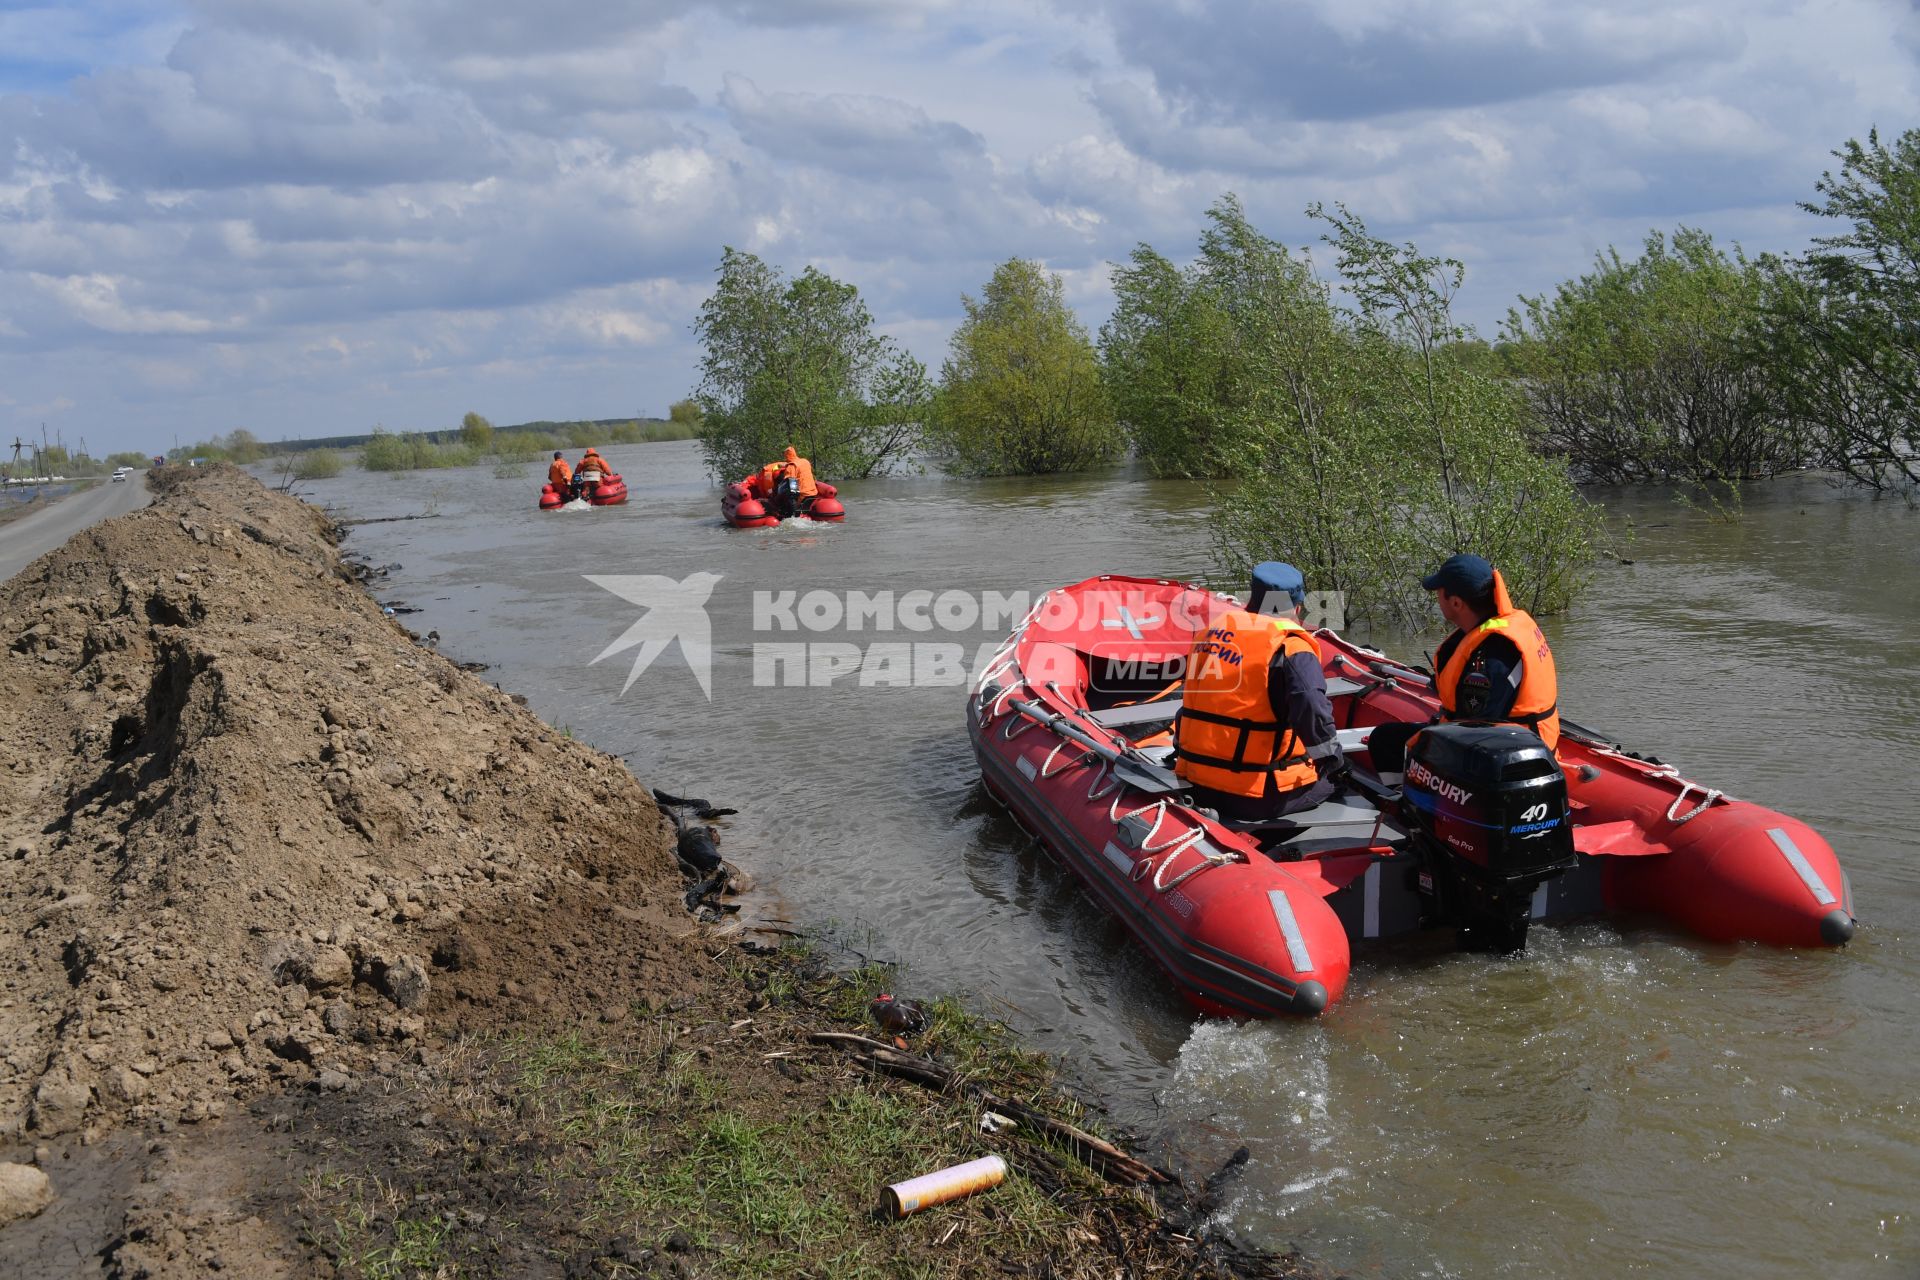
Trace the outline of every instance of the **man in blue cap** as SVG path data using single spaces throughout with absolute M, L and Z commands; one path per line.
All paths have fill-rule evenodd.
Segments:
M 1542 630 L 1530 615 L 1514 606 L 1502 575 L 1478 555 L 1464 554 L 1452 556 L 1421 582 L 1434 596 L 1441 613 L 1456 629 L 1434 654 L 1435 690 L 1447 720 L 1470 719 L 1516 723 L 1534 730 L 1551 749 L 1558 742 L 1557 675 L 1551 650 Z
M 1439 612 L 1455 629 L 1434 653 L 1434 689 L 1441 705 L 1441 719 L 1507 722 L 1533 729 L 1551 749 L 1558 742 L 1557 675 L 1551 650 L 1543 632 L 1529 614 L 1513 605 L 1502 575 L 1479 555 L 1459 554 L 1448 558 L 1436 571 L 1422 579 L 1422 586 L 1433 593 Z M 1369 752 L 1384 781 L 1396 785 L 1404 762 L 1405 743 L 1421 726 L 1392 724 L 1378 726 L 1369 737 Z
M 1278 561 L 1255 566 L 1247 607 L 1223 613 L 1196 639 L 1183 688 L 1183 704 L 1175 725 L 1175 773 L 1191 785 L 1196 803 L 1232 821 L 1262 821 L 1311 808 L 1332 796 L 1345 763 L 1339 750 L 1321 656 L 1311 633 L 1301 623 L 1306 588 L 1300 570 Z

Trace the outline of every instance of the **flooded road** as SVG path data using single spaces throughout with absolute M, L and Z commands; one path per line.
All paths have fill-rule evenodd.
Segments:
M 628 507 L 547 514 L 533 508 L 540 466 L 503 480 L 486 468 L 399 476 L 352 473 L 303 490 L 350 519 L 433 512 L 435 519 L 357 526 L 346 549 L 395 570 L 376 594 L 422 611 L 404 620 L 580 738 L 624 757 L 650 785 L 736 807 L 726 850 L 776 890 L 795 921 L 907 966 L 906 992 L 959 991 L 1030 1035 L 1127 1121 L 1208 1172 L 1243 1144 L 1252 1157 L 1224 1193 L 1222 1217 L 1247 1239 L 1302 1247 L 1357 1276 L 1920 1276 L 1920 805 L 1913 763 L 1920 747 L 1920 513 L 1832 492 L 1813 479 L 1777 483 L 1728 524 L 1644 494 L 1602 493 L 1617 526 L 1635 528 L 1629 564 L 1605 564 L 1576 613 L 1550 620 L 1567 714 L 1710 784 L 1795 814 L 1827 835 L 1850 874 L 1863 929 L 1847 950 L 1813 954 L 1705 944 L 1655 929 L 1596 922 L 1537 929 L 1525 955 L 1488 959 L 1418 945 L 1358 956 L 1346 1003 L 1318 1022 L 1236 1026 L 1195 1020 L 1138 950 L 982 796 L 964 730 L 962 669 L 945 685 L 931 644 L 966 656 L 1003 638 L 939 593 L 1031 593 L 1105 571 L 1197 579 L 1209 570 L 1199 488 L 1120 475 L 1041 482 L 898 478 L 845 485 L 846 524 L 730 531 L 691 442 L 607 449 L 633 490 Z M 677 646 L 654 657 L 623 692 L 643 643 L 596 661 L 645 611 L 582 575 L 672 580 L 696 594 L 710 582 L 711 701 Z M 849 590 L 892 601 L 892 631 L 807 628 Z M 920 643 L 922 684 L 889 685 L 876 646 Z M 808 644 L 817 686 L 765 686 L 797 669 L 767 646 Z M 1403 656 L 1436 642 L 1428 636 L 1368 638 Z M 901 611 L 916 590 L 954 607 Z

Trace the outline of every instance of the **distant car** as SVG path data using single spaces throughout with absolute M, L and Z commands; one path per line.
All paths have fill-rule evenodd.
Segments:
M 128 473 L 123 470 L 114 472 L 110 478 L 112 482 L 125 482 L 128 478 Z

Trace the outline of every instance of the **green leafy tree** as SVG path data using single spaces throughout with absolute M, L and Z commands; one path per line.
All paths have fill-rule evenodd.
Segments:
M 243 428 L 236 428 L 227 435 L 224 442 L 223 452 L 226 459 L 235 463 L 244 465 L 258 461 L 265 453 L 264 448 L 253 432 Z
M 1098 360 L 1087 332 L 1066 304 L 1061 279 L 1030 260 L 1013 258 L 996 268 L 980 299 L 962 296 L 966 317 L 951 339 L 930 436 L 945 468 L 963 474 L 1045 474 L 1080 470 L 1114 461 L 1125 443 L 1116 427 L 1101 381 Z
M 1158 474 L 1213 476 L 1232 474 L 1249 456 L 1240 432 L 1255 401 L 1272 390 L 1259 373 L 1270 364 L 1276 343 L 1285 344 L 1287 319 L 1303 294 L 1315 293 L 1310 265 L 1250 224 L 1239 198 L 1229 192 L 1210 208 L 1195 263 L 1182 272 L 1148 246 L 1138 246 L 1129 266 L 1115 269 L 1116 309 L 1102 333 L 1103 374 L 1118 413 L 1143 461 Z
M 1879 490 L 1920 489 L 1920 128 L 1888 145 L 1872 130 L 1865 144 L 1853 139 L 1832 154 L 1842 162 L 1838 174 L 1826 172 L 1815 186 L 1823 202 L 1802 204 L 1809 212 L 1852 225 L 1847 233 L 1821 238 L 1801 258 L 1773 263 L 1766 300 L 1767 327 L 1756 353 L 1772 374 L 1790 409 L 1815 431 L 1822 462 L 1855 484 Z
M 303 451 L 292 456 L 291 467 L 292 478 L 299 481 L 308 481 L 339 476 L 342 464 L 338 454 L 330 449 L 323 448 Z
M 1145 243 L 1135 248 L 1128 265 L 1113 269 L 1116 308 L 1100 334 L 1101 368 L 1111 403 L 1137 454 L 1156 475 L 1201 476 L 1219 474 L 1223 465 L 1217 437 L 1228 415 L 1239 405 L 1240 366 L 1226 315 L 1198 270 L 1182 271 Z
M 668 420 L 671 424 L 682 427 L 699 428 L 703 417 L 699 401 L 689 398 L 677 401 L 670 405 Z
M 490 449 L 494 435 L 494 425 L 485 417 L 475 412 L 468 412 L 463 416 L 461 428 L 461 442 L 476 453 L 485 453 Z
M 1764 264 L 1721 250 L 1704 231 L 1681 227 L 1670 240 L 1656 231 L 1648 236 L 1641 257 L 1626 261 L 1615 249 L 1598 256 L 1593 272 L 1560 285 L 1553 297 L 1524 297 L 1506 320 L 1507 358 L 1544 430 L 1544 445 L 1588 479 L 1609 482 L 1677 481 L 1735 497 L 1743 483 L 1806 465 L 1810 455 L 1803 433 L 1762 364 L 1749 357 L 1767 279 Z
M 1431 622 L 1429 602 L 1417 579 L 1446 556 L 1462 551 L 1479 552 L 1503 570 L 1521 606 L 1542 613 L 1565 607 L 1576 592 L 1598 531 L 1597 511 L 1579 498 L 1562 463 L 1541 457 L 1531 448 L 1527 410 L 1516 385 L 1476 369 L 1477 356 L 1460 357 L 1470 332 L 1452 318 L 1452 301 L 1464 275 L 1460 264 L 1376 239 L 1344 206 L 1329 212 L 1316 205 L 1307 212 L 1325 222 L 1349 308 L 1334 303 L 1331 287 L 1304 263 L 1268 296 L 1269 312 L 1253 327 L 1260 340 L 1249 347 L 1253 395 L 1235 432 L 1244 455 L 1233 469 L 1246 480 L 1217 488 L 1214 545 L 1224 568 L 1238 577 L 1257 561 L 1281 556 L 1301 566 L 1314 588 L 1346 592 L 1348 618 L 1415 628 Z
M 923 366 L 874 331 L 871 316 L 855 288 L 809 266 L 791 281 L 753 254 L 725 248 L 716 292 L 702 307 L 694 328 L 703 345 L 702 380 L 694 396 L 704 421 L 703 448 L 710 472 L 720 480 L 735 478 L 793 446 L 810 459 L 821 476 L 865 477 L 898 464 L 915 445 L 931 391 Z

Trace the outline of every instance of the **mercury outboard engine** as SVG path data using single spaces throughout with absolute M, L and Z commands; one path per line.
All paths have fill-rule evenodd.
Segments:
M 791 518 L 800 513 L 800 492 L 798 482 L 794 477 L 786 476 L 776 482 L 772 500 L 776 514 L 785 519 Z
M 1420 857 L 1419 888 L 1431 903 L 1430 923 L 1456 926 L 1461 947 L 1486 952 L 1524 949 L 1533 894 L 1541 883 L 1575 866 L 1565 775 L 1542 739 L 1524 728 L 1504 724 L 1439 724 L 1422 730 L 1409 744 L 1403 793 L 1410 832 Z

